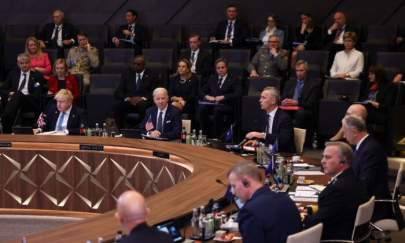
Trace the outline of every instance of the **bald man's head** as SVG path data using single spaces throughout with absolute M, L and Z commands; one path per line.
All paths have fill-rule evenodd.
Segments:
M 118 198 L 117 203 L 117 210 L 115 216 L 128 231 L 140 224 L 146 221 L 146 218 L 148 214 L 149 210 L 146 205 L 145 199 L 139 192 L 135 191 L 126 191 Z
M 353 104 L 348 108 L 346 112 L 346 116 L 351 115 L 355 115 L 360 117 L 364 120 L 368 119 L 367 118 L 367 110 L 363 105 L 359 104 Z

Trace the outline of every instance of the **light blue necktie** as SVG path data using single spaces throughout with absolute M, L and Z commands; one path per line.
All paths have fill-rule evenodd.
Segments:
M 65 111 L 64 113 L 63 111 L 59 117 L 56 128 L 56 131 L 63 131 L 63 127 L 62 127 L 65 115 Z

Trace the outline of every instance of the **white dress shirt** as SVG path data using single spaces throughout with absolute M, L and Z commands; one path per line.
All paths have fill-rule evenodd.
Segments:
M 356 145 L 356 146 L 355 150 L 357 151 L 366 138 L 370 135 L 368 134 L 362 138 Z
M 230 39 L 228 40 L 229 42 L 230 40 L 231 44 L 234 38 L 235 26 L 235 20 L 228 20 L 227 22 L 225 34 L 224 40 L 226 40 L 228 35 L 228 26 L 231 22 L 232 24 L 231 32 L 230 36 Z
M 192 73 L 196 73 L 196 62 L 198 57 L 199 51 L 199 49 L 195 50 L 196 51 L 191 50 L 190 57 L 190 62 L 191 60 L 191 56 L 194 51 L 194 53 L 194 58 L 191 63 L 192 64 L 191 67 L 191 71 Z
M 278 109 L 278 107 L 275 108 L 275 109 L 268 113 L 266 114 L 270 115 L 270 118 L 267 125 L 268 125 L 268 130 L 271 135 L 273 133 L 272 129 L 273 127 L 273 123 L 275 115 Z
M 22 84 L 24 78 L 24 74 L 26 74 L 26 81 L 24 86 L 21 91 L 24 95 L 28 95 L 29 93 L 28 86 L 30 75 L 30 71 L 28 71 L 25 73 L 21 71 L 19 83 L 17 89 L 18 90 L 20 89 L 20 85 Z
M 331 77 L 336 77 L 337 74 L 345 73 L 349 73 L 351 79 L 352 78 L 358 78 L 364 67 L 364 58 L 363 53 L 353 48 L 352 50 L 348 52 L 344 50 L 336 53 L 333 64 L 330 70 L 330 73 Z
M 227 76 L 227 74 L 225 75 L 221 77 L 222 76 L 218 76 L 218 81 L 220 77 L 221 79 L 221 85 L 220 83 L 219 88 L 222 88 L 223 85 L 226 80 Z

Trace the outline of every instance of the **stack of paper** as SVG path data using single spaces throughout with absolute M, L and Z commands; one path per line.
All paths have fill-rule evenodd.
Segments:
M 320 193 L 320 190 L 317 189 L 310 186 L 297 186 L 296 191 L 291 193 L 290 192 L 290 197 L 291 197 L 293 201 L 308 202 L 317 202 L 319 193 Z

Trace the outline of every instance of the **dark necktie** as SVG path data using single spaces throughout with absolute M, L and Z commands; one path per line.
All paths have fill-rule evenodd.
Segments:
M 299 100 L 301 97 L 304 84 L 305 83 L 301 80 L 297 80 L 297 81 L 293 97 L 294 100 Z
M 223 77 L 219 77 L 218 82 L 218 88 L 221 89 L 222 85 L 222 83 Z
M 343 30 L 342 28 L 338 28 L 336 31 L 334 41 L 336 43 L 338 41 Z
M 131 23 L 129 26 L 128 24 L 128 30 L 132 33 L 134 33 L 134 27 Z M 131 39 L 131 36 L 127 36 L 127 39 Z
M 227 34 L 226 39 L 229 40 L 231 39 L 233 27 L 233 22 L 231 21 L 228 22 L 227 30 Z
M 141 77 L 140 79 L 140 73 L 136 73 L 135 85 L 135 89 L 138 90 L 139 89 L 140 81 Z
M 190 60 L 191 64 L 193 64 L 195 59 L 195 51 L 192 51 L 191 54 L 191 56 Z
M 160 131 L 160 133 L 163 133 L 163 112 L 160 111 L 158 117 L 157 123 L 156 130 Z
M 26 78 L 27 80 L 27 74 L 25 73 L 23 73 L 23 78 L 22 83 L 21 81 L 19 88 L 18 86 L 18 91 L 21 92 L 25 86 L 27 81 Z

